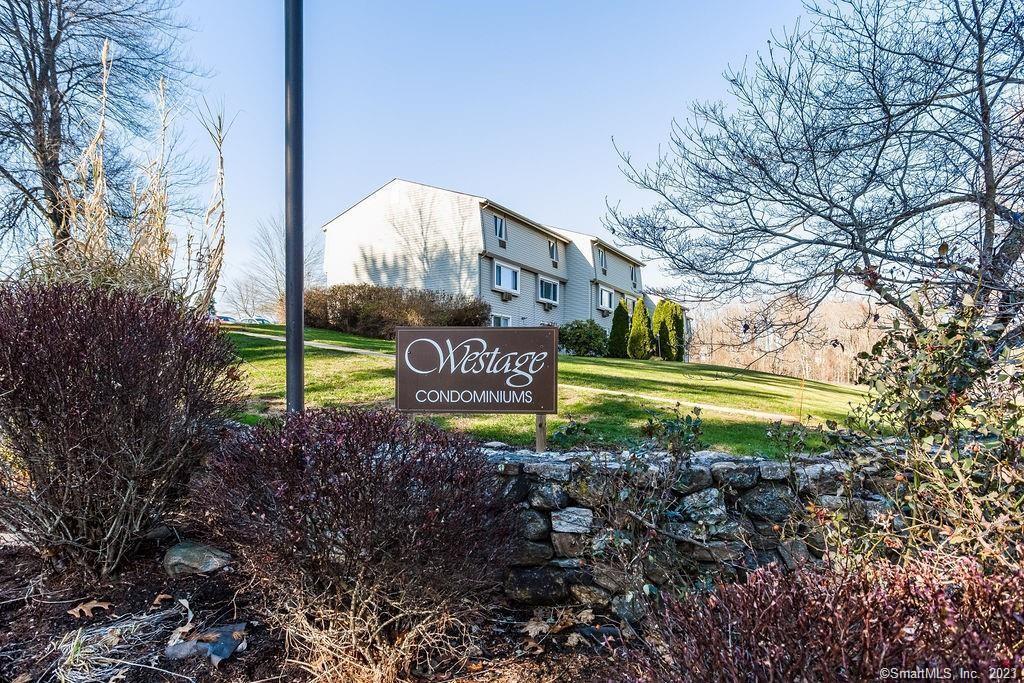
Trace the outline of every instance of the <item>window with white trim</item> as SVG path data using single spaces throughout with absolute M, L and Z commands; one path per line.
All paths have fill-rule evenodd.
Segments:
M 514 266 L 495 260 L 494 262 L 493 287 L 498 290 L 506 292 L 519 294 L 519 285 L 520 269 Z
M 543 302 L 557 304 L 559 295 L 559 285 L 558 281 L 548 279 L 543 277 L 539 277 L 539 290 L 538 299 Z
M 633 315 L 638 300 L 633 297 L 626 296 L 625 299 L 627 309 L 630 315 Z
M 613 290 L 603 287 L 599 287 L 599 300 L 598 307 L 603 310 L 612 311 L 614 307 L 614 294 Z
M 510 316 L 498 315 L 492 315 L 491 323 L 492 327 L 510 327 L 511 320 Z
M 631 280 L 634 286 L 636 286 L 638 282 L 638 269 L 636 265 L 630 265 L 630 272 Z
M 548 246 L 549 256 L 552 262 L 559 262 L 558 246 L 557 242 L 554 240 L 548 240 Z
M 607 268 L 607 255 L 605 249 L 601 248 L 598 248 L 598 261 L 601 268 Z
M 507 233 L 505 220 L 503 217 L 495 215 L 493 218 L 494 220 L 494 235 L 500 240 L 507 240 Z

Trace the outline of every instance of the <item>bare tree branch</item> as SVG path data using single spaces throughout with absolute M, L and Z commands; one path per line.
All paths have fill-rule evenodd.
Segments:
M 673 124 L 667 151 L 649 165 L 640 165 L 618 147 L 625 177 L 655 198 L 652 206 L 632 213 L 610 204 L 607 225 L 622 241 L 646 249 L 681 280 L 674 294 L 696 302 L 756 301 L 768 312 L 798 305 L 811 310 L 839 292 L 856 292 L 876 299 L 915 326 L 925 324 L 924 301 L 956 310 L 966 300 L 984 309 L 983 324 L 991 324 L 994 344 L 1024 318 L 1022 259 L 1024 252 L 1024 88 L 1024 7 L 1003 0 L 835 0 L 806 6 L 811 21 L 769 41 L 769 47 L 747 67 L 727 74 L 731 102 L 696 103 L 686 121 Z M 802 317 L 789 315 L 774 323 L 786 334 L 800 334 Z
M 58 245 L 69 238 L 68 218 L 60 200 L 75 179 L 74 166 L 93 136 L 96 111 L 104 95 L 109 134 L 105 149 L 112 217 L 126 216 L 135 171 L 127 143 L 151 133 L 155 94 L 162 78 L 172 98 L 193 72 L 181 55 L 177 39 L 184 26 L 175 18 L 176 0 L 0 0 L 0 239 L 31 241 L 44 234 Z M 104 65 L 99 54 L 108 39 L 113 73 L 107 94 L 100 92 Z

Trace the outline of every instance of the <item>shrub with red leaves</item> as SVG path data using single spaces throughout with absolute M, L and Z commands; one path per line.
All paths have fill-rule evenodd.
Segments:
M 465 656 L 465 619 L 475 602 L 468 599 L 492 588 L 504 573 L 503 563 L 516 536 L 516 510 L 500 495 L 495 470 L 475 445 L 464 436 L 410 420 L 392 410 L 311 410 L 256 429 L 226 446 L 201 494 L 204 501 L 221 501 L 220 522 L 236 541 L 236 552 L 250 559 L 253 569 L 273 587 L 266 594 L 292 641 L 304 648 L 306 665 L 317 675 L 348 680 L 366 677 L 383 680 L 415 668 L 428 671 L 445 659 Z
M 163 299 L 73 285 L 17 284 L 0 287 L 0 528 L 6 527 L 46 554 L 75 562 L 99 576 L 109 574 L 147 530 L 160 519 L 204 457 L 215 450 L 223 420 L 238 407 L 243 390 L 234 347 L 205 316 Z
M 882 562 L 848 571 L 807 567 L 788 573 L 772 567 L 757 570 L 743 583 L 716 586 L 715 591 L 668 601 L 660 622 L 665 658 L 645 662 L 652 671 L 642 680 L 811 681 L 871 681 L 897 670 L 971 670 L 986 680 L 994 668 L 1024 668 L 1024 572 L 985 575 L 976 563 L 966 560 L 941 578 L 926 566 L 898 566 Z

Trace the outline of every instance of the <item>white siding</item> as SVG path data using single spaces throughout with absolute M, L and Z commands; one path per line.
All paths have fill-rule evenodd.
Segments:
M 479 198 L 396 179 L 375 192 L 325 226 L 325 272 L 329 283 L 366 283 L 428 289 L 473 295 L 478 293 L 477 263 L 482 247 L 480 224 Z

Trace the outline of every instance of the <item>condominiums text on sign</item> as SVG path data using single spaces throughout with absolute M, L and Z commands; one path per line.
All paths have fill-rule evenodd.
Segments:
M 402 411 L 436 413 L 557 413 L 557 327 L 523 328 L 406 327 L 396 329 L 396 408 Z

